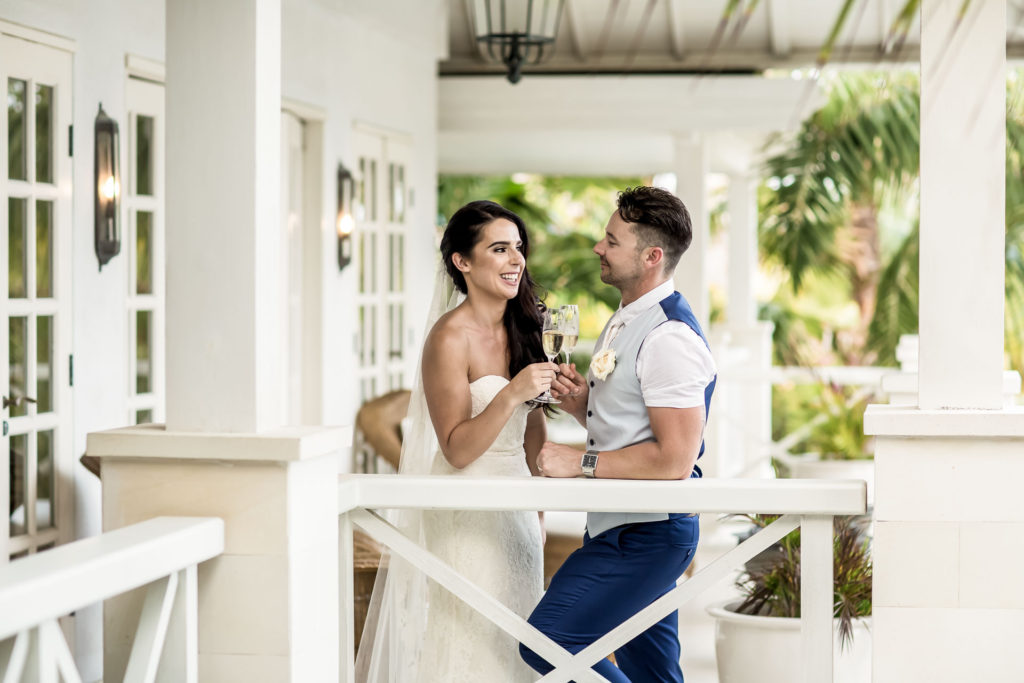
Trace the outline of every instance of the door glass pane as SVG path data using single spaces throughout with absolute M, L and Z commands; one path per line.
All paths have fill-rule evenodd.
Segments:
M 53 430 L 37 432 L 37 470 L 36 505 L 37 529 L 44 529 L 53 526 L 55 517 L 54 454 L 54 434 Z
M 396 286 L 395 291 L 400 292 L 404 292 L 404 235 L 400 234 L 397 237 L 398 242 L 397 255 L 397 263 L 394 268 L 396 281 Z
M 396 219 L 397 215 L 396 191 L 397 189 L 396 166 L 393 162 L 388 165 L 388 220 L 393 223 Z
M 35 178 L 37 182 L 53 183 L 54 136 L 53 123 L 53 86 L 37 85 L 35 89 Z
M 358 176 L 354 209 L 354 217 L 357 222 L 365 221 L 366 213 L 365 207 L 366 203 L 366 158 L 360 157 L 358 165 L 359 174 Z
M 53 256 L 52 250 L 53 238 L 53 224 L 54 202 L 49 200 L 36 200 L 36 298 L 49 298 L 53 296 L 53 274 L 52 270 Z
M 378 279 L 376 275 L 378 259 L 377 256 L 377 234 L 372 232 L 369 236 L 370 242 L 368 271 L 368 280 L 367 291 L 374 294 L 377 290 L 377 281 Z
M 23 80 L 9 78 L 7 101 L 8 125 L 7 137 L 8 145 L 8 178 L 12 180 L 27 180 L 27 129 L 26 120 L 27 110 L 26 93 L 27 83 Z
M 28 440 L 27 435 L 23 434 L 10 437 L 9 486 L 10 499 L 9 518 L 9 532 L 11 537 L 26 533 L 25 496 L 26 463 Z
M 51 412 L 53 408 L 53 316 L 38 316 L 37 321 L 37 354 L 36 358 L 37 368 L 36 378 L 37 383 L 35 397 L 37 401 L 37 413 Z
M 366 237 L 364 233 L 357 235 L 357 243 L 359 275 L 359 292 L 364 294 L 367 290 L 366 284 L 368 276 L 366 258 Z
M 396 261 L 396 235 L 391 232 L 388 236 L 388 292 L 394 292 L 396 285 L 395 270 L 394 265 Z
M 151 409 L 144 410 L 140 410 L 136 412 L 136 424 L 147 424 L 153 422 L 153 413 Z
M 8 197 L 8 274 L 9 278 L 8 293 L 8 298 L 25 298 L 27 290 L 27 243 L 26 239 L 27 225 L 27 199 Z
M 10 397 L 15 400 L 27 397 L 27 352 L 28 340 L 27 317 L 10 317 L 9 322 L 9 377 Z M 27 414 L 27 405 L 25 401 L 21 400 L 10 406 L 10 417 L 22 416 Z
M 376 160 L 371 159 L 369 165 L 369 178 L 370 186 L 369 193 L 370 217 L 372 221 L 376 221 L 378 216 L 377 195 L 377 165 Z
M 136 119 L 137 124 L 136 137 L 136 195 L 153 196 L 153 153 L 154 121 L 153 117 L 139 115 Z
M 144 394 L 152 391 L 151 348 L 151 328 L 152 312 L 147 310 L 138 310 L 136 316 L 136 394 Z
M 394 184 L 392 190 L 392 204 L 394 208 L 394 213 L 392 219 L 393 222 L 404 222 L 405 216 L 405 188 L 404 165 L 393 165 L 395 169 L 394 172 Z
M 152 237 L 153 213 L 146 211 L 138 211 L 136 217 L 136 294 L 153 294 L 152 271 L 152 254 L 153 244 Z

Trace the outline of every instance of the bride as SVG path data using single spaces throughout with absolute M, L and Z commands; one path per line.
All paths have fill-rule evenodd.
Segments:
M 422 388 L 416 386 L 410 404 L 411 429 L 405 434 L 400 471 L 404 474 L 526 477 L 537 473 L 536 458 L 547 436 L 543 412 L 526 403 L 548 389 L 558 369 L 542 355 L 539 303 L 526 267 L 529 240 L 522 219 L 492 201 L 474 201 L 454 213 L 440 242 L 443 267 L 430 317 L 438 316 L 425 342 L 421 363 Z M 458 681 L 533 681 L 537 675 L 519 659 L 516 641 L 434 582 L 427 582 L 417 570 L 393 555 L 377 579 L 357 664 L 357 680 L 378 683 L 454 683 Z M 525 619 L 542 594 L 542 528 L 537 512 L 409 511 L 391 518 L 397 527 Z M 450 300 L 444 291 L 452 285 L 457 291 Z

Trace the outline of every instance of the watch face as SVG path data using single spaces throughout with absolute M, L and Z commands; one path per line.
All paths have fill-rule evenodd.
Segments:
M 597 455 L 587 454 L 583 456 L 582 466 L 584 470 L 592 470 L 596 467 L 598 458 L 597 459 Z

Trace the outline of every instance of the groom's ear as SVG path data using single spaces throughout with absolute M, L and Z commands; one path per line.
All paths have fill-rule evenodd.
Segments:
M 661 267 L 664 263 L 664 252 L 662 248 L 657 246 L 649 247 L 644 259 L 644 265 L 651 267 Z

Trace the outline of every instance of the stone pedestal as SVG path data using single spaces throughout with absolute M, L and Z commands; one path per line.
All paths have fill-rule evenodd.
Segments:
M 107 531 L 160 515 L 215 516 L 225 521 L 225 554 L 199 566 L 199 676 L 203 682 L 335 681 L 338 675 L 339 615 L 337 477 L 339 449 L 352 438 L 348 429 L 284 428 L 257 435 L 166 432 L 162 426 L 143 426 L 89 434 L 88 454 L 100 457 L 103 486 L 103 529 Z M 121 680 L 144 595 L 141 590 L 107 601 L 104 606 L 104 680 Z
M 931 411 L 895 406 L 871 406 L 865 416 L 865 431 L 876 436 L 874 532 L 874 683 L 981 681 L 1007 683 L 1024 680 L 1024 661 L 1018 656 L 1018 644 L 1024 637 L 1024 585 L 1020 580 L 1020 569 L 1024 562 L 1024 506 L 1020 505 L 1020 488 L 1024 475 L 1024 409 Z

